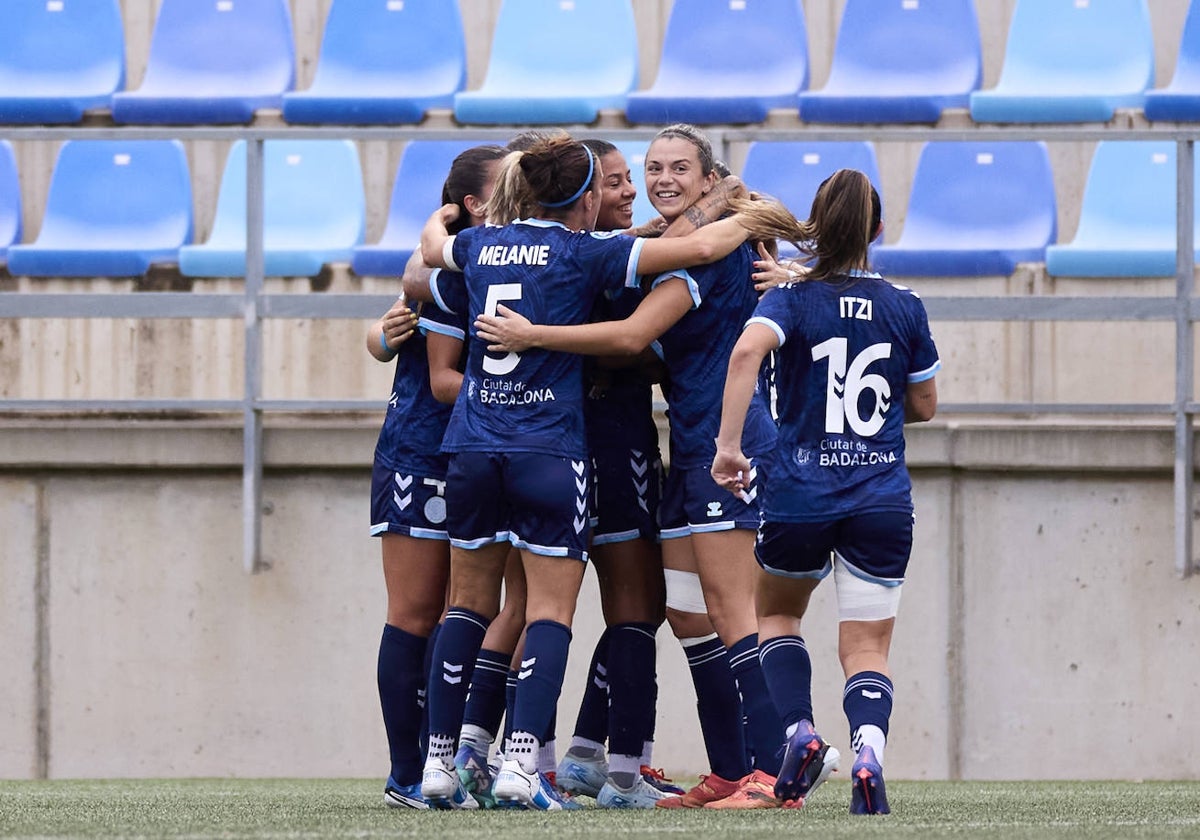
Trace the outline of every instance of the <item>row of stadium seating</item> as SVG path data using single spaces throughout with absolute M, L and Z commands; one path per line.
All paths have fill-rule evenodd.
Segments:
M 946 108 L 967 108 L 977 123 L 1107 122 L 1118 108 L 1141 109 L 1150 120 L 1200 121 L 1200 0 L 1190 6 L 1172 82 L 1154 90 L 1154 46 L 1148 0 L 1016 0 L 997 87 L 983 91 L 980 34 L 974 0 L 845 0 L 827 85 L 809 92 L 808 38 L 802 0 L 688 0 L 674 3 L 663 37 L 658 74 L 651 88 L 638 91 L 638 47 L 632 0 L 503 0 L 493 33 L 488 68 L 482 88 L 466 91 L 466 50 L 458 0 L 331 0 L 313 85 L 295 92 L 295 52 L 288 0 L 162 0 L 154 26 L 145 78 L 137 90 L 125 90 L 124 35 L 118 0 L 5 0 L 5 49 L 0 52 L 0 124 L 69 124 L 81 122 L 86 111 L 107 109 L 118 124 L 234 124 L 251 122 L 259 109 L 279 109 L 290 124 L 409 124 L 421 122 L 431 109 L 451 109 L 459 124 L 591 124 L 605 108 L 620 111 L 630 123 L 752 124 L 764 121 L 772 109 L 792 109 L 805 121 L 832 123 L 934 123 Z
M 923 145 L 914 176 L 903 229 L 897 243 L 874 247 L 873 262 L 886 274 L 900 276 L 1010 275 L 1019 262 L 1045 262 L 1049 274 L 1071 276 L 1169 276 L 1175 272 L 1176 176 L 1174 142 L 1113 140 L 1097 144 L 1085 190 L 1078 230 L 1072 243 L 1057 244 L 1057 208 L 1053 176 L 1046 146 L 1039 142 L 931 142 Z M 183 276 L 240 278 L 246 271 L 246 154 L 243 140 L 233 144 L 227 158 L 210 235 L 204 244 L 194 244 L 191 182 L 183 144 L 170 140 L 112 141 L 74 140 L 63 144 L 52 177 L 40 233 L 32 244 L 20 244 L 22 215 L 12 146 L 0 140 L 0 257 L 14 276 L 139 276 L 156 263 L 177 263 Z M 398 275 L 418 241 L 422 224 L 439 201 L 442 178 L 452 160 L 470 141 L 412 140 L 405 147 L 396 176 L 385 230 L 378 244 L 364 244 L 365 216 L 364 188 L 357 145 L 346 140 L 269 140 L 264 143 L 264 266 L 268 276 L 315 276 L 329 263 L 348 263 L 358 275 Z M 858 168 L 880 183 L 875 151 L 870 142 L 756 142 L 749 145 L 741 176 L 750 187 L 771 194 L 804 215 L 821 180 L 840 167 Z M 636 183 L 642 181 L 642 144 L 621 143 Z M 634 218 L 647 219 L 654 213 L 640 193 Z

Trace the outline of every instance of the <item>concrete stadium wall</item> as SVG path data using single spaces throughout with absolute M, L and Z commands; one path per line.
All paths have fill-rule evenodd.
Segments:
M 387 755 L 373 677 L 385 603 L 376 542 L 367 536 L 369 465 L 379 417 L 354 420 L 289 419 L 271 422 L 266 433 L 263 546 L 272 569 L 254 576 L 241 571 L 239 428 L 231 424 L 118 420 L 8 420 L 0 431 L 0 639 L 0 778 L 256 776 L 384 777 Z M 1188 712 L 1200 686 L 1200 578 L 1177 579 L 1172 560 L 1171 430 L 1157 423 L 1000 424 L 940 421 L 909 432 L 918 514 L 916 545 L 895 638 L 893 668 L 898 692 L 887 759 L 891 777 L 921 779 L 1200 778 L 1200 718 Z M 655 762 L 680 776 L 705 771 L 691 685 L 681 650 L 665 628 L 658 634 L 660 695 Z M 817 723 L 831 742 L 846 750 L 831 582 L 820 588 L 805 633 L 814 662 Z M 565 746 L 600 621 L 593 576 L 587 574 L 557 729 Z
M 134 419 L 0 421 L 0 777 L 219 776 L 382 776 L 387 760 L 374 685 L 374 658 L 385 605 L 376 543 L 366 536 L 369 464 L 379 417 L 267 417 L 264 551 L 274 568 L 251 577 L 241 569 L 241 428 L 223 420 L 166 423 Z M 942 421 L 910 432 L 919 519 L 916 550 L 895 641 L 897 704 L 888 761 L 891 774 L 907 778 L 1199 778 L 1200 724 L 1187 710 L 1197 691 L 1196 662 L 1200 585 L 1173 572 L 1171 429 L 1155 421 L 1013 421 Z M 241 397 L 241 321 L 0 320 L 0 396 L 12 398 Z M 1171 402 L 1174 365 L 1172 324 L 934 323 L 945 366 L 938 385 L 943 401 Z M 265 328 L 265 398 L 384 398 L 392 369 L 366 359 L 361 321 L 270 321 Z M 656 763 L 680 774 L 704 770 L 685 660 L 666 629 L 659 636 L 661 695 Z M 1032 264 L 1007 277 L 913 281 L 922 295 L 1171 295 L 1174 281 L 1050 278 Z M 806 634 L 814 658 L 818 725 L 845 748 L 830 585 L 819 590 Z M 1062 242 L 1074 234 L 1092 143 L 1053 143 Z M 889 242 L 899 237 L 919 143 L 892 143 L 879 147 Z M 36 237 L 58 143 L 18 142 L 27 242 Z M 368 194 L 368 242 L 380 235 L 402 142 L 361 143 Z M 228 142 L 189 141 L 199 240 L 207 237 Z M 591 644 L 600 632 L 593 577 L 588 574 L 558 730 L 568 736 Z M 813 88 L 824 85 L 843 0 L 806 0 Z M 462 0 L 469 50 L 469 88 L 481 84 L 499 0 Z M 311 81 L 328 0 L 293 0 L 300 88 Z M 1014 0 L 976 0 L 984 37 L 985 87 L 996 84 Z M 1160 87 L 1170 79 L 1188 0 L 1152 0 Z M 124 0 L 131 88 L 143 75 L 157 0 Z M 635 0 L 642 56 L 642 87 L 650 85 L 671 0 Z M 39 280 L 0 277 L 3 290 L 96 291 L 132 289 L 131 279 Z M 342 266 L 329 291 L 388 293 L 395 281 L 351 276 Z M 241 280 L 197 281 L 196 291 L 240 292 Z M 307 279 L 270 278 L 267 291 L 306 289 Z M 1118 721 L 1118 743 L 1097 739 Z M 730 150 L 735 168 L 745 145 Z

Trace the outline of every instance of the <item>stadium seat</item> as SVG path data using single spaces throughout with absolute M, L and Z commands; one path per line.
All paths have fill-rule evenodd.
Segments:
M 362 243 L 365 229 L 365 196 L 358 152 L 354 142 L 346 140 L 269 140 L 264 142 L 264 245 L 265 273 L 269 276 L 316 276 L 324 264 L 351 261 L 354 247 Z M 180 272 L 186 276 L 239 277 L 246 275 L 246 151 L 244 141 L 237 141 L 230 149 L 219 190 L 216 213 L 209 238 L 205 243 L 180 249 Z
M 290 123 L 387 124 L 420 123 L 429 108 L 453 108 L 454 94 L 465 87 L 466 56 L 463 26 L 457 0 L 335 0 L 330 8 L 323 32 L 319 61 L 311 88 L 283 95 L 283 116 Z
M 116 123 L 168 124 L 250 124 L 257 109 L 281 107 L 283 93 L 293 87 L 295 62 L 291 18 L 287 0 L 162 0 L 151 41 L 149 57 L 142 86 L 136 90 L 113 95 L 112 117 Z
M 1146 90 L 1154 84 L 1154 46 L 1147 0 L 1018 0 L 1012 17 L 1000 79 L 995 88 L 971 94 L 970 113 L 975 122 L 1026 123 L 1109 121 L 1117 108 L 1142 108 Z
M 930 142 L 923 147 L 914 176 L 904 225 L 898 243 L 876 247 L 873 262 L 885 274 L 915 276 L 952 276 L 1011 275 L 1018 262 L 1042 262 L 1046 246 L 1056 240 L 1057 210 L 1053 177 L 1047 150 L 1043 142 Z
M 800 93 L 800 116 L 804 121 L 836 123 L 936 123 L 945 108 L 967 108 L 971 92 L 979 88 L 982 77 L 982 51 L 974 0 L 847 0 L 841 19 L 828 81 L 821 90 Z
M 796 109 L 798 93 L 808 85 L 808 47 L 802 0 L 691 0 L 673 5 L 664 36 L 657 78 L 648 90 L 631 92 L 626 103 L 626 118 L 633 123 L 757 123 L 766 120 L 770 109 Z
M 808 217 L 813 199 L 821 183 L 838 169 L 849 168 L 864 172 L 882 196 L 875 147 L 868 142 L 755 141 L 748 146 L 741 177 L 747 188 L 770 195 L 783 203 L 801 220 Z M 795 256 L 796 248 L 789 243 L 780 242 L 781 256 Z
M 20 242 L 22 233 L 21 200 L 20 186 L 14 153 L 11 145 L 8 141 L 0 140 L 0 263 L 4 260 L 9 246 Z
M 179 248 L 192 239 L 192 196 L 189 169 L 182 143 L 171 140 L 94 141 L 77 139 L 62 145 L 52 175 L 40 231 L 34 243 L 9 247 L 8 266 L 13 275 L 61 277 L 142 276 L 152 264 L 177 263 Z
M 1149 120 L 1190 121 L 1200 121 L 1200 2 L 1192 0 L 1183 30 L 1173 78 L 1166 88 L 1148 91 L 1144 106 L 1144 113 Z
M 386 225 L 379 243 L 355 246 L 351 263 L 353 271 L 360 276 L 398 276 L 402 274 L 408 259 L 419 243 L 421 230 L 431 213 L 441 205 L 441 190 L 453 160 L 461 152 L 478 143 L 462 140 L 412 140 L 405 145 L 395 177 Z
M 466 124 L 559 124 L 595 122 L 601 109 L 624 109 L 628 93 L 636 86 L 638 78 L 638 41 L 631 0 L 504 0 L 499 11 L 483 87 L 455 95 L 454 113 L 458 122 Z
M 124 30 L 118 0 L 5 0 L 3 11 L 3 47 L 0 51 L 0 124 L 64 124 L 81 122 L 86 109 L 109 109 L 113 93 L 123 87 L 125 59 Z
M 1105 141 L 1097 144 L 1086 183 L 1077 231 L 1072 242 L 1047 248 L 1046 259 L 1047 273 L 1055 276 L 1112 277 L 1173 276 L 1176 269 L 1176 148 L 1172 141 Z M 1198 215 L 1196 241 L 1200 243 L 1200 219 Z

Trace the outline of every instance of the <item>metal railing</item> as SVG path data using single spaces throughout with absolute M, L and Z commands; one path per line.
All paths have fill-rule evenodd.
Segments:
M 268 294 L 264 292 L 263 207 L 263 141 L 275 139 L 425 140 L 466 138 L 504 142 L 520 128 L 179 127 L 21 128 L 0 126 L 0 138 L 21 141 L 61 141 L 75 139 L 157 139 L 247 141 L 247 255 L 244 288 L 242 295 L 165 292 L 100 293 L 0 293 L 0 318 L 242 318 L 244 333 L 244 384 L 241 399 L 138 399 L 90 400 L 0 399 L 0 412 L 81 410 L 162 411 L 174 410 L 240 412 L 243 420 L 243 562 L 248 573 L 266 568 L 261 555 L 263 413 L 267 411 L 341 411 L 377 409 L 378 400 L 263 400 L 262 324 L 265 319 L 374 319 L 395 300 L 391 294 Z M 1029 402 L 942 404 L 946 413 L 1088 413 L 1174 415 L 1174 490 L 1175 568 L 1180 578 L 1193 574 L 1194 416 L 1200 406 L 1194 399 L 1193 325 L 1200 319 L 1200 298 L 1194 297 L 1194 146 L 1200 127 L 1107 128 L 981 126 L 963 129 L 921 127 L 705 129 L 715 145 L 727 151 L 729 143 L 754 140 L 853 141 L 889 142 L 1038 140 L 1048 142 L 1087 142 L 1105 140 L 1167 140 L 1176 143 L 1177 215 L 1176 285 L 1174 297 L 1064 297 L 1041 295 L 1014 297 L 924 297 L 930 320 L 1014 322 L 1053 321 L 1167 321 L 1175 324 L 1175 390 L 1172 404 L 1041 403 Z M 625 140 L 650 139 L 656 130 L 575 126 L 567 130 Z

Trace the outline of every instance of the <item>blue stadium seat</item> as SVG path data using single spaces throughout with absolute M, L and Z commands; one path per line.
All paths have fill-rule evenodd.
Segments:
M 379 243 L 355 246 L 351 263 L 353 271 L 360 276 L 401 276 L 408 259 L 419 243 L 421 230 L 431 213 L 441 205 L 441 190 L 453 160 L 461 152 L 478 143 L 462 140 L 411 140 L 404 148 L 395 177 L 387 221 Z
M 559 124 L 595 122 L 601 109 L 624 109 L 628 93 L 636 86 L 638 78 L 638 41 L 631 0 L 504 0 L 498 14 L 485 81 L 480 89 L 457 93 L 454 106 L 455 118 L 463 124 Z
M 1200 121 L 1200 2 L 1193 0 L 1190 6 L 1183 30 L 1173 78 L 1166 88 L 1148 91 L 1144 106 L 1144 113 L 1149 120 Z
M 112 116 L 116 123 L 168 124 L 243 124 L 251 122 L 257 109 L 282 107 L 282 95 L 294 85 L 294 46 L 288 0 L 162 0 L 152 37 L 145 77 L 139 89 L 113 95 Z
M 122 276 L 142 276 L 152 264 L 177 262 L 179 248 L 192 239 L 192 198 L 190 176 L 184 148 L 180 141 L 162 140 L 105 141 L 75 140 L 62 145 L 51 178 L 45 212 L 36 242 L 12 246 L 8 252 L 9 271 L 15 275 L 63 277 Z
M 118 0 L 5 0 L 3 7 L 3 47 L 0 51 L 0 123 L 64 124 L 81 122 L 86 109 L 109 109 L 113 93 L 123 87 L 125 57 L 123 24 Z
M 1109 121 L 1117 108 L 1142 108 L 1146 90 L 1154 84 L 1154 46 L 1147 0 L 1018 0 L 1012 17 L 1000 79 L 995 88 L 971 94 L 971 116 L 977 122 L 1028 123 Z
M 904 224 L 898 243 L 876 247 L 873 262 L 884 274 L 918 276 L 952 276 L 1011 275 L 1018 262 L 1042 262 L 1046 246 L 1056 240 L 1057 212 L 1053 176 L 1046 147 L 1040 142 L 929 142 L 923 147 L 914 177 Z
M 875 148 L 870 142 L 755 141 L 749 145 L 740 177 L 749 189 L 767 194 L 779 200 L 801 220 L 808 217 L 813 199 L 821 183 L 838 169 L 848 168 L 865 172 L 882 197 L 882 192 Z M 794 256 L 797 250 L 790 243 L 780 242 L 781 256 Z
M 265 273 L 269 276 L 316 276 L 324 264 L 351 261 L 354 247 L 362 243 L 365 229 L 365 202 L 363 181 L 357 148 L 351 140 L 269 140 L 264 142 L 264 243 Z M 237 141 L 230 149 L 219 190 L 216 213 L 209 238 L 204 244 L 180 248 L 180 272 L 186 276 L 239 277 L 246 275 L 246 151 L 244 141 Z
M 1097 144 L 1086 183 L 1078 228 L 1072 242 L 1047 248 L 1046 259 L 1047 273 L 1055 276 L 1114 277 L 1170 276 L 1175 274 L 1176 252 L 1176 148 L 1172 141 L 1105 141 Z M 1200 219 L 1198 215 L 1196 241 L 1200 243 Z
M 765 121 L 770 109 L 796 109 L 798 93 L 808 86 L 808 54 L 805 18 L 801 0 L 690 0 L 673 4 L 663 41 L 657 78 L 650 88 L 629 94 L 625 115 L 631 123 L 755 123 Z
M 319 61 L 312 86 L 305 91 L 289 93 L 283 97 L 283 116 L 290 123 L 382 124 L 420 123 L 430 108 L 452 109 L 455 94 L 466 85 L 466 55 L 463 25 L 457 0 L 335 0 L 330 8 L 323 32 Z
M 7 141 L 0 140 L 0 261 L 3 261 L 10 245 L 20 242 L 22 234 L 21 197 L 19 180 L 14 153 L 11 144 Z
M 971 92 L 979 88 L 982 77 L 982 53 L 974 0 L 847 0 L 843 11 L 828 81 L 822 89 L 800 94 L 800 116 L 804 121 L 838 123 L 936 123 L 945 108 L 967 108 Z

